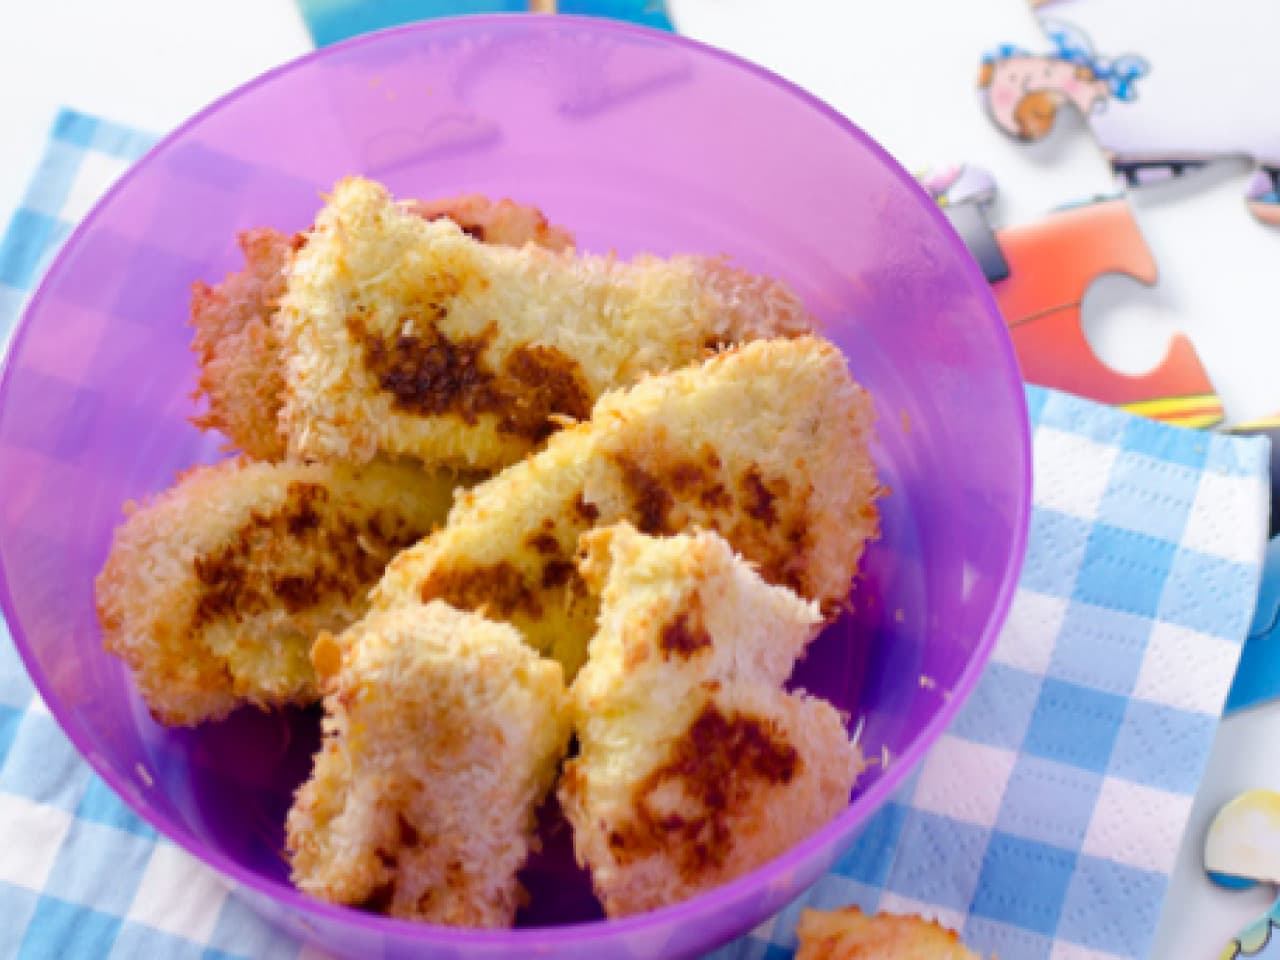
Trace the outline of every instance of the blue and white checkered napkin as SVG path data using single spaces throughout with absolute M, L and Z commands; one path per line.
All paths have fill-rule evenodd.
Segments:
M 1268 516 L 1268 443 L 1170 427 L 1063 394 L 1032 387 L 1027 392 L 1034 432 L 1034 503 L 1025 568 L 1006 627 L 972 698 L 894 801 L 876 815 L 853 849 L 805 896 L 752 936 L 783 948 L 779 953 L 728 950 L 723 957 L 787 956 L 800 906 L 830 907 L 855 901 L 864 908 L 925 913 L 960 931 L 966 942 L 1007 960 L 1144 958 L 1148 955 L 1175 859 L 1251 617 L 1258 584 Z
M 924 912 L 960 930 L 968 941 L 1007 960 L 1146 957 L 1176 854 L 1253 608 L 1267 522 L 1267 442 L 1180 430 L 1034 387 L 1028 392 L 1035 432 L 1035 507 L 1023 581 L 992 663 L 953 727 L 830 875 L 770 922 L 714 955 L 717 960 L 790 957 L 800 907 L 844 905 Z M 0 956 L 79 958 L 117 957 L 292 958 L 322 955 L 273 931 L 231 896 L 217 878 L 134 816 L 79 759 L 34 693 L 6 634 L 0 634 Z M 147 136 L 66 111 L 56 122 L 46 159 L 0 245 L 0 333 L 7 333 L 43 258 L 112 178 L 150 142 Z

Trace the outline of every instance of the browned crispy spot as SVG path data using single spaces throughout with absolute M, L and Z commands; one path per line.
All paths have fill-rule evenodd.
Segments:
M 740 487 L 744 495 L 744 507 L 751 516 L 763 523 L 772 525 L 779 521 L 775 503 L 780 495 L 786 497 L 786 479 L 778 478 L 779 492 L 775 493 L 765 483 L 758 465 L 752 464 L 740 477 Z
M 489 341 L 488 335 L 452 340 L 441 335 L 434 325 L 428 325 L 424 332 L 414 335 L 400 335 L 392 342 L 366 332 L 361 333 L 367 366 L 376 376 L 381 387 L 392 394 L 400 407 L 420 415 L 437 415 L 449 412 L 458 413 L 467 423 L 475 423 L 479 413 L 492 411 L 496 405 L 496 392 L 492 386 L 493 374 L 481 367 L 479 360 Z
M 668 475 L 673 488 L 678 492 L 684 494 L 695 488 L 707 485 L 707 475 L 702 466 L 693 460 L 679 459 L 672 463 L 668 471 Z
M 750 520 L 741 519 L 727 530 L 714 518 L 710 524 L 725 536 L 740 553 L 757 564 L 761 576 L 770 583 L 787 586 L 806 598 L 813 596 L 808 577 L 808 565 L 813 543 L 809 522 L 809 501 L 812 491 L 811 485 L 796 494 L 784 476 L 767 477 L 753 464 L 740 476 L 738 485 L 742 493 L 741 505 Z
M 807 514 L 803 511 L 797 510 L 786 531 L 785 539 L 791 550 L 774 555 L 761 565 L 761 573 L 769 582 L 787 586 L 803 596 L 812 596 L 813 591 L 808 587 L 807 575 L 808 571 L 807 559 L 812 549 L 812 533 L 808 525 Z
M 686 500 L 696 499 L 703 506 L 709 509 L 727 510 L 732 508 L 733 498 L 718 477 L 720 461 L 714 450 L 708 445 L 704 450 L 702 462 L 692 459 L 675 459 L 666 471 L 666 476 L 674 489 Z
M 617 826 L 608 837 L 609 845 L 620 865 L 657 853 L 671 858 L 682 876 L 692 880 L 724 864 L 732 847 L 733 818 L 750 804 L 759 786 L 790 783 L 803 764 L 795 748 L 783 738 L 774 722 L 743 715 L 725 716 L 714 703 L 707 703 L 684 737 L 674 746 L 668 760 L 645 778 L 636 792 L 635 819 Z M 671 808 L 672 785 L 681 796 L 677 810 Z
M 546 556 L 555 556 L 563 553 L 559 541 L 552 533 L 535 531 L 525 538 L 525 544 L 537 552 Z
M 407 847 L 412 847 L 417 846 L 420 840 L 418 832 L 405 818 L 402 814 L 397 814 L 397 818 L 401 845 Z
M 420 539 L 428 532 L 384 511 L 353 519 L 340 505 L 333 504 L 329 491 L 319 484 L 296 482 L 288 486 L 284 504 L 273 513 L 252 512 L 248 521 L 228 543 L 192 561 L 200 589 L 192 624 L 194 630 L 217 618 L 250 616 L 281 606 L 293 614 L 335 597 L 350 602 L 367 591 L 396 552 Z
M 547 422 L 549 414 L 563 414 L 578 420 L 585 420 L 590 416 L 592 399 L 577 361 L 552 346 L 534 344 L 513 348 L 503 363 L 504 373 L 519 385 L 519 389 L 510 389 L 508 416 L 512 423 L 511 432 L 521 432 L 517 427 L 522 424 L 545 431 L 542 436 L 549 434 L 555 427 Z
M 698 495 L 701 505 L 709 510 L 730 511 L 733 506 L 733 499 L 723 484 L 716 482 L 703 488 Z
M 462 564 L 442 567 L 433 571 L 424 581 L 421 588 L 421 599 L 425 602 L 435 599 L 440 599 L 462 610 L 477 610 L 483 605 L 498 616 L 509 617 L 518 611 L 533 617 L 541 616 L 543 606 L 538 590 L 511 562 L 505 560 L 489 564 L 472 565 Z
M 562 559 L 547 560 L 542 572 L 541 584 L 544 589 L 549 589 L 557 587 L 562 587 L 578 576 L 576 565 L 570 561 Z
M 674 504 L 673 498 L 659 477 L 626 454 L 616 454 L 614 459 L 621 473 L 622 482 L 628 490 L 635 515 L 634 519 L 637 527 L 641 532 L 652 535 L 674 533 L 669 516 Z
M 702 345 L 705 352 L 712 353 L 718 352 L 726 347 L 733 345 L 733 339 L 724 334 L 710 334 L 704 337 Z
M 273 591 L 291 614 L 316 605 L 320 594 L 320 584 L 318 579 L 294 575 L 272 577 L 271 582 Z
M 746 467 L 733 483 L 737 497 L 727 489 L 721 459 L 708 443 L 693 457 L 681 457 L 661 450 L 648 452 L 643 459 L 629 452 L 612 454 L 630 502 L 630 520 L 646 534 L 671 534 L 694 523 L 717 531 L 731 543 L 735 550 L 756 564 L 764 580 L 789 587 L 807 598 L 813 596 L 809 583 L 808 565 L 813 543 L 809 523 L 811 486 L 795 492 L 785 476 L 766 475 L 756 463 Z
M 710 512 L 728 513 L 733 509 L 734 499 L 721 478 L 722 461 L 711 444 L 705 444 L 693 458 L 660 453 L 648 456 L 643 464 L 629 454 L 616 454 L 614 458 L 622 474 L 622 481 L 628 490 L 635 515 L 633 519 L 643 532 L 654 534 L 671 534 L 688 522 L 685 518 L 671 516 L 678 504 L 687 508 L 696 504 Z
M 670 659 L 672 655 L 678 655 L 687 659 L 699 650 L 710 645 L 712 639 L 703 622 L 700 611 L 696 607 L 679 612 L 674 619 L 664 627 L 660 635 L 659 644 L 665 659 Z
M 581 520 L 588 524 L 594 523 L 599 517 L 599 508 L 593 504 L 586 502 L 581 492 L 579 492 L 574 499 L 573 506 L 575 512 Z
M 346 318 L 349 332 L 363 347 L 365 365 L 401 409 L 423 416 L 454 414 L 471 426 L 484 414 L 497 416 L 497 430 L 539 442 L 557 429 L 552 414 L 584 419 L 590 414 L 591 396 L 577 361 L 548 345 L 526 344 L 512 348 L 496 371 L 489 356 L 494 331 L 492 326 L 476 336 L 451 339 L 440 332 L 438 324 L 447 314 L 446 295 L 426 303 L 419 318 L 405 317 L 399 326 L 412 330 L 389 338 L 370 332 L 360 308 Z
M 395 884 L 393 879 L 377 884 L 365 900 L 356 905 L 357 909 L 375 913 L 386 913 L 394 900 L 395 892 Z

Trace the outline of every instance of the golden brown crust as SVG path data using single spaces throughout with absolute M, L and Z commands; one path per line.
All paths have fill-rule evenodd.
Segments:
M 591 641 L 590 656 L 571 687 L 580 754 L 567 763 L 558 796 L 573 829 L 576 855 L 591 871 L 594 886 L 609 916 L 623 916 L 684 900 L 745 873 L 794 845 L 843 809 L 862 763 L 836 711 L 826 702 L 783 692 L 782 684 L 821 619 L 816 605 L 802 601 L 786 588 L 767 585 L 718 535 L 706 531 L 663 538 L 647 537 L 625 523 L 586 534 L 582 575 L 590 589 L 600 594 L 599 629 Z
M 589 421 L 554 435 L 543 450 L 462 495 L 442 531 L 396 558 L 376 591 L 378 606 L 440 598 L 511 621 L 541 651 L 559 658 L 570 678 L 581 663 L 595 623 L 596 604 L 573 568 L 580 535 L 593 527 L 626 519 L 645 532 L 668 534 L 698 526 L 719 532 L 771 582 L 787 585 L 831 611 L 845 601 L 865 542 L 876 535 L 878 484 L 869 452 L 873 412 L 868 396 L 852 382 L 838 349 L 814 337 L 757 342 L 719 354 L 699 366 L 648 378 L 630 390 L 607 395 L 598 402 Z
M 514 629 L 435 602 L 370 615 L 340 638 L 322 637 L 313 651 L 317 671 L 325 678 L 325 737 L 310 780 L 300 788 L 287 821 L 287 841 L 295 884 L 314 896 L 404 918 L 460 926 L 499 927 L 512 925 L 519 896 L 515 875 L 530 848 L 535 808 L 551 785 L 568 742 L 570 714 L 560 666 L 540 658 L 523 643 Z
M 918 916 L 883 913 L 868 917 L 856 905 L 830 911 L 804 910 L 796 930 L 800 943 L 794 960 L 982 960 L 981 956 L 965 948 L 955 932 Z
M 214 286 L 197 281 L 192 289 L 191 322 L 195 331 L 192 344 L 200 369 L 195 397 L 207 399 L 206 411 L 192 420 L 197 427 L 221 431 L 233 446 L 256 460 L 275 461 L 285 458 L 286 444 L 278 426 L 285 385 L 285 369 L 272 319 L 286 287 L 288 270 L 305 239 L 304 235 L 288 235 L 269 228 L 256 228 L 238 235 L 246 266 Z M 495 203 L 477 194 L 431 201 L 411 201 L 403 206 L 428 219 L 448 219 L 482 242 L 521 247 L 528 242 L 557 252 L 573 247 L 573 237 L 563 228 L 549 224 L 539 209 L 504 199 Z
M 286 393 L 280 421 L 292 456 L 306 459 L 362 461 L 380 453 L 491 470 L 519 460 L 562 424 L 584 417 L 591 403 L 607 390 L 635 382 L 640 376 L 696 362 L 711 347 L 762 337 L 790 335 L 812 325 L 800 301 L 776 281 L 751 276 L 715 260 L 693 257 L 616 259 L 524 246 L 519 249 L 482 243 L 453 223 L 424 219 L 371 181 L 350 177 L 338 184 L 298 255 L 273 325 L 286 357 Z
M 589 415 L 592 399 L 579 364 L 554 346 L 519 344 L 509 351 L 498 369 L 493 369 L 484 358 L 493 338 L 492 326 L 476 336 L 452 340 L 442 335 L 436 326 L 428 326 L 415 333 L 378 336 L 369 332 L 362 320 L 364 311 L 359 308 L 347 318 L 347 328 L 363 352 L 362 364 L 381 389 L 391 395 L 396 409 L 407 414 L 425 417 L 450 415 L 473 427 L 483 415 L 493 416 L 498 434 L 517 436 L 532 444 L 544 439 L 557 429 L 552 416 L 584 419 Z
M 666 757 L 634 786 L 632 814 L 613 824 L 606 839 L 617 866 L 623 868 L 646 857 L 661 856 L 669 860 L 682 882 L 697 885 L 706 876 L 723 869 L 733 849 L 735 820 L 752 804 L 753 794 L 773 786 L 790 784 L 803 768 L 803 762 L 778 721 L 744 714 L 725 715 L 713 699 L 705 702 L 685 732 L 671 742 Z M 677 808 L 673 811 L 669 796 L 674 792 L 682 794 Z
M 212 287 L 200 281 L 192 286 L 191 323 L 195 330 L 192 346 L 200 368 L 195 396 L 207 398 L 207 411 L 192 420 L 197 427 L 221 431 L 239 449 L 254 459 L 272 461 L 283 459 L 286 447 L 276 424 L 284 388 L 284 369 L 270 319 L 286 285 L 286 270 L 301 240 L 265 227 L 240 233 L 239 240 L 246 267 Z
M 420 538 L 444 518 L 457 478 L 446 474 L 429 474 L 414 466 L 371 464 L 363 468 L 264 464 L 241 459 L 188 471 L 174 488 L 129 511 L 128 518 L 115 533 L 108 559 L 96 583 L 97 607 L 106 649 L 128 662 L 143 697 L 158 720 L 173 726 L 220 718 L 244 702 L 263 707 L 312 702 L 318 695 L 306 651 L 319 630 L 340 630 L 366 612 L 368 591 L 397 551 Z

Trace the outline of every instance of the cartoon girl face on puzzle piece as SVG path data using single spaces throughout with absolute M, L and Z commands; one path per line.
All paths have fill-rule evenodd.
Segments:
M 1046 30 L 1056 49 L 1051 54 L 1035 54 L 1011 45 L 1002 45 L 985 56 L 979 74 L 979 88 L 987 111 L 1002 130 L 1019 140 L 1032 141 L 1045 137 L 1051 130 L 1060 107 L 1071 103 L 1084 115 L 1105 109 L 1111 100 L 1131 101 L 1136 98 L 1136 81 L 1150 72 L 1146 60 L 1130 55 L 1110 60 L 1096 56 L 1087 38 L 1076 28 L 1061 23 L 1046 23 Z

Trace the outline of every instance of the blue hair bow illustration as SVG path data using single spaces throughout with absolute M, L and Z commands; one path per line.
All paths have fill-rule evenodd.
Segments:
M 1004 43 L 984 53 L 982 59 L 982 63 L 994 63 L 1014 57 L 1024 57 L 1032 55 L 1027 49 L 1012 44 Z
M 1045 29 L 1060 58 L 1091 70 L 1096 78 L 1105 82 L 1114 98 L 1121 101 L 1133 101 L 1137 98 L 1136 82 L 1150 73 L 1150 66 L 1144 58 L 1130 54 L 1110 59 L 1097 56 L 1094 52 L 1088 38 L 1075 27 L 1061 22 L 1045 22 Z

